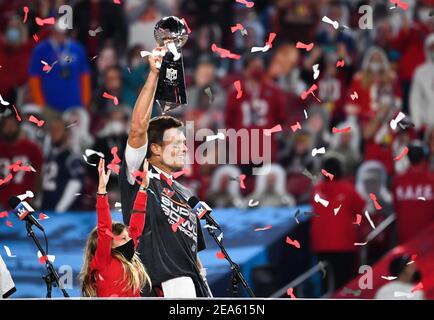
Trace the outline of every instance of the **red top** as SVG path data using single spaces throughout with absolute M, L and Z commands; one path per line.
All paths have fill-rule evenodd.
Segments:
M 352 224 L 355 220 L 356 214 L 363 214 L 363 210 L 365 206 L 365 202 L 357 192 L 352 184 L 343 180 L 331 181 L 325 180 L 315 186 L 312 195 L 311 203 L 313 212 L 320 216 L 314 216 L 311 220 L 311 232 L 310 236 L 312 249 L 315 252 L 352 252 L 357 250 L 354 244 L 357 240 L 357 226 Z M 319 194 L 321 198 L 329 202 L 328 206 L 324 207 L 321 203 L 315 203 L 314 198 L 315 194 Z M 342 206 L 335 216 L 334 209 L 340 206 Z
M 421 232 L 425 228 L 434 222 L 434 177 L 430 175 L 426 166 L 421 165 L 411 167 L 403 174 L 395 178 L 393 185 L 394 205 L 397 218 L 398 234 L 399 242 L 402 243 L 407 241 Z M 417 199 L 421 197 L 426 199 Z
M 110 234 L 112 231 L 112 221 L 107 196 L 103 195 L 98 195 L 97 197 L 98 233 L 97 247 L 95 255 L 91 263 L 91 272 L 95 272 L 94 277 L 96 282 L 97 294 L 98 297 L 140 297 L 140 289 L 135 292 L 123 289 L 127 286 L 127 282 L 124 278 L 124 272 L 122 262 L 112 256 L 111 249 L 112 236 Z M 128 231 L 130 236 L 133 240 L 136 248 L 138 243 L 138 238 L 142 233 L 145 223 L 145 213 L 147 200 L 147 196 L 146 192 L 139 191 L 135 201 Z

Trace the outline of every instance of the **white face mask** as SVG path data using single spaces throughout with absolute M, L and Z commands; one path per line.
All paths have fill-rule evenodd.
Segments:
M 427 8 L 423 8 L 418 10 L 418 19 L 422 22 L 427 22 L 431 19 L 433 19 L 433 17 L 430 17 L 430 15 L 431 9 Z
M 371 62 L 369 65 L 369 70 L 374 73 L 378 73 L 382 68 L 382 67 L 381 63 L 377 62 Z
M 118 121 L 111 121 L 107 126 L 107 130 L 109 134 L 118 135 L 126 132 L 126 128 L 125 126 L 122 122 Z

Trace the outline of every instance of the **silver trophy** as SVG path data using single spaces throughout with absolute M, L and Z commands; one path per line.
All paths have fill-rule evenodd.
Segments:
M 172 16 L 162 18 L 155 26 L 154 36 L 159 46 L 165 47 L 168 50 L 162 60 L 155 98 L 164 112 L 175 108 L 181 105 L 187 104 L 183 62 L 181 48 L 186 42 L 188 38 L 187 28 L 183 21 L 177 17 Z

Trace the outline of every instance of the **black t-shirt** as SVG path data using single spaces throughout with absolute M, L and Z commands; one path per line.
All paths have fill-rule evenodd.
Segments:
M 171 186 L 163 179 L 152 178 L 149 183 L 145 225 L 137 250 L 142 261 L 151 279 L 153 286 L 160 286 L 162 282 L 178 277 L 185 276 L 192 278 L 196 289 L 197 297 L 208 297 L 207 289 L 201 277 L 197 262 L 197 252 L 203 250 L 206 246 L 199 220 L 186 203 L 191 195 L 190 191 L 174 180 Z M 127 165 L 124 157 L 121 167 L 119 177 L 122 208 L 124 222 L 128 226 L 135 198 L 139 188 L 138 182 L 131 186 L 127 179 Z M 186 220 L 178 226 L 175 232 L 171 227 L 182 218 Z M 151 165 L 148 171 L 157 174 L 156 170 Z M 145 291 L 143 295 L 153 295 Z

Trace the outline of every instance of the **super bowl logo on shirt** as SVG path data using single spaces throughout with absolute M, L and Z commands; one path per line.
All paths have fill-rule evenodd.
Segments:
M 173 81 L 177 79 L 177 70 L 172 68 L 167 68 L 166 71 L 166 78 L 171 81 Z
M 168 221 L 170 225 L 176 224 L 181 218 L 186 219 L 178 227 L 177 232 L 182 232 L 190 238 L 195 242 L 197 242 L 197 220 L 195 215 L 188 209 L 186 205 L 180 203 L 173 200 L 163 193 L 162 192 L 161 199 L 161 208 L 166 216 L 168 217 Z

